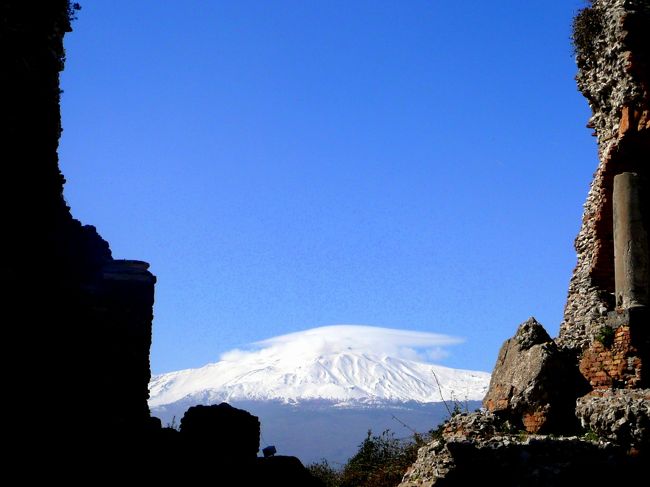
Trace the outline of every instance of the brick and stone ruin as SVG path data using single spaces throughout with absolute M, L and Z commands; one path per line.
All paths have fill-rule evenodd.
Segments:
M 594 130 L 599 150 L 599 163 L 587 197 L 580 231 L 575 242 L 578 260 L 572 276 L 559 337 L 553 339 L 533 317 L 524 322 L 500 350 L 482 412 L 453 416 L 444 427 L 443 437 L 422 448 L 400 486 L 405 487 L 480 485 L 619 485 L 623 481 L 638 482 L 648 475 L 647 458 L 650 441 L 650 300 L 648 173 L 650 159 L 650 4 L 647 0 L 594 0 L 575 17 L 573 37 L 578 67 L 577 84 L 593 111 L 587 127 Z
M 4 442 L 6 474 L 20 483 L 51 483 L 62 479 L 66 484 L 93 485 L 116 480 L 120 485 L 133 482 L 226 485 L 314 485 L 314 480 L 296 457 L 258 457 L 260 428 L 258 418 L 227 405 L 190 409 L 180 423 L 180 430 L 162 428 L 159 420 L 151 417 L 148 406 L 150 374 L 149 353 L 151 343 L 155 278 L 144 261 L 114 259 L 108 244 L 95 229 L 74 219 L 63 196 L 64 178 L 59 169 L 57 149 L 61 131 L 59 75 L 66 59 L 62 41 L 78 8 L 67 0 L 3 0 L 0 4 L 0 44 L 2 51 L 2 160 L 5 171 L 4 229 L 6 282 L 4 326 L 5 364 L 4 402 L 6 406 Z

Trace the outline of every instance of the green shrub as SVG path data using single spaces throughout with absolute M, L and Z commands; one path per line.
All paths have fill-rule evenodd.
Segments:
M 612 327 L 608 325 L 603 325 L 600 329 L 598 333 L 595 338 L 598 341 L 603 344 L 604 348 L 610 348 L 614 341 L 615 331 Z
M 418 449 L 431 441 L 442 437 L 443 425 L 425 434 L 414 433 L 409 439 L 396 439 L 393 432 L 386 430 L 379 435 L 373 435 L 370 429 L 366 437 L 360 445 L 358 450 L 340 470 L 335 469 L 325 460 L 308 465 L 307 469 L 327 487 L 394 487 L 400 483 L 403 476 L 416 459 Z
M 339 487 L 341 483 L 341 472 L 330 465 L 326 459 L 322 459 L 321 461 L 310 464 L 306 467 L 313 476 L 321 481 L 323 487 Z
M 384 431 L 381 435 L 375 435 L 369 430 L 366 438 L 361 444 L 358 451 L 348 462 L 343 469 L 341 477 L 341 487 L 393 487 L 399 483 L 407 469 L 415 460 L 417 456 L 417 450 L 426 442 L 421 435 L 414 435 L 413 439 L 406 441 L 395 438 L 393 433 L 389 430 Z
M 593 57 L 594 49 L 594 42 L 601 32 L 603 27 L 602 13 L 591 6 L 587 6 L 579 11 L 573 20 L 572 27 L 572 34 L 571 38 L 575 54 L 584 59 L 589 59 Z

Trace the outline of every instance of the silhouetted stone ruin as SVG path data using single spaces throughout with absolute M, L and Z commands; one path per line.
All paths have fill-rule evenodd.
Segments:
M 12 405 L 4 442 L 10 451 L 9 469 L 16 469 L 20 483 L 66 481 L 90 486 L 113 479 L 126 484 L 132 481 L 209 482 L 213 485 L 314 485 L 313 479 L 295 457 L 258 458 L 259 420 L 250 414 L 224 405 L 190 411 L 182 423 L 183 432 L 161 427 L 160 420 L 151 417 L 147 402 L 150 377 L 149 352 L 151 344 L 155 278 L 145 261 L 113 259 L 108 243 L 93 228 L 74 219 L 63 197 L 64 178 L 59 169 L 57 149 L 61 132 L 59 74 L 64 66 L 63 36 L 70 31 L 75 9 L 67 0 L 3 0 L 0 4 L 0 45 L 3 53 L 2 90 L 4 193 L 14 199 L 5 203 L 4 235 L 9 245 L 4 259 L 8 266 L 4 343 L 13 348 L 12 363 L 6 364 L 5 402 Z
M 180 423 L 180 433 L 189 440 L 190 444 L 196 445 L 205 450 L 211 456 L 224 458 L 247 459 L 255 459 L 260 448 L 260 423 L 258 418 L 243 410 L 235 408 L 225 403 L 209 406 L 199 405 L 191 407 L 187 410 Z
M 258 457 L 260 434 L 260 423 L 257 417 L 243 410 L 235 408 L 225 403 L 217 405 L 189 407 L 181 420 L 179 432 L 175 434 L 174 442 L 167 442 L 175 447 L 175 453 L 171 456 L 167 450 L 166 456 L 179 463 L 182 468 L 182 478 L 183 482 L 211 480 L 216 485 L 286 485 L 300 487 L 320 486 L 297 458 L 289 456 Z
M 94 227 L 82 224 L 73 218 L 63 196 L 64 179 L 58 167 L 57 147 L 61 132 L 59 75 L 64 63 L 63 36 L 69 30 L 73 10 L 66 0 L 53 0 L 48 2 L 4 1 L 1 8 L 3 63 L 3 159 L 7 189 L 4 193 L 14 195 L 5 221 L 8 239 L 9 324 L 7 342 L 23 351 L 24 367 L 35 371 L 31 378 L 17 377 L 8 389 L 26 403 L 20 408 L 31 418 L 24 425 L 39 431 L 52 431 L 54 437 L 63 431 L 82 437 L 92 436 L 98 429 L 115 435 L 121 430 L 147 429 L 150 423 L 148 404 L 149 354 L 155 279 L 144 262 L 113 259 L 108 243 L 101 238 Z M 26 412 L 38 397 L 54 402 L 46 415 Z
M 598 140 L 600 162 L 590 188 L 576 245 L 578 261 L 569 285 L 569 291 L 559 337 L 553 341 L 533 317 L 519 327 L 516 334 L 502 345 L 484 403 L 486 412 L 458 415 L 448 422 L 440 439 L 419 450 L 418 459 L 405 476 L 401 487 L 450 486 L 475 484 L 514 486 L 608 485 L 639 481 L 647 475 L 646 460 L 650 443 L 650 350 L 648 222 L 647 180 L 650 148 L 650 3 L 646 0 L 593 0 L 574 20 L 574 42 L 578 67 L 577 83 L 593 110 L 588 126 L 594 129 Z

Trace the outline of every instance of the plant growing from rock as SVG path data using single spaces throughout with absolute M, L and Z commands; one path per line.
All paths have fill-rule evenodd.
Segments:
M 594 42 L 602 30 L 603 24 L 602 13 L 591 5 L 592 1 L 588 1 L 589 5 L 579 11 L 573 20 L 572 27 L 572 33 L 571 38 L 575 54 L 584 59 L 588 59 L 593 51 Z
M 612 345 L 614 341 L 615 331 L 612 327 L 608 325 L 603 325 L 600 329 L 598 333 L 595 338 L 597 342 L 600 342 L 605 348 L 609 349 Z

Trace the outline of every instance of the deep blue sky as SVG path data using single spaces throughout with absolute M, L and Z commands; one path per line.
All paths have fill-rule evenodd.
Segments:
M 63 75 L 61 165 L 67 180 L 65 195 L 77 219 L 96 226 L 111 245 L 115 257 L 147 260 L 157 277 L 152 366 L 155 373 L 203 365 L 230 349 L 272 336 L 330 324 L 364 324 L 464 336 L 466 343 L 452 348 L 443 365 L 491 370 L 502 341 L 512 335 L 518 324 L 533 314 L 556 336 L 575 259 L 573 247 L 589 182 L 597 164 L 595 141 L 585 127 L 590 111 L 574 84 L 575 67 L 569 39 L 571 18 L 584 1 L 524 2 L 520 0 L 445 2 L 434 0 L 354 1 L 86 1 L 66 41 L 67 63 Z

